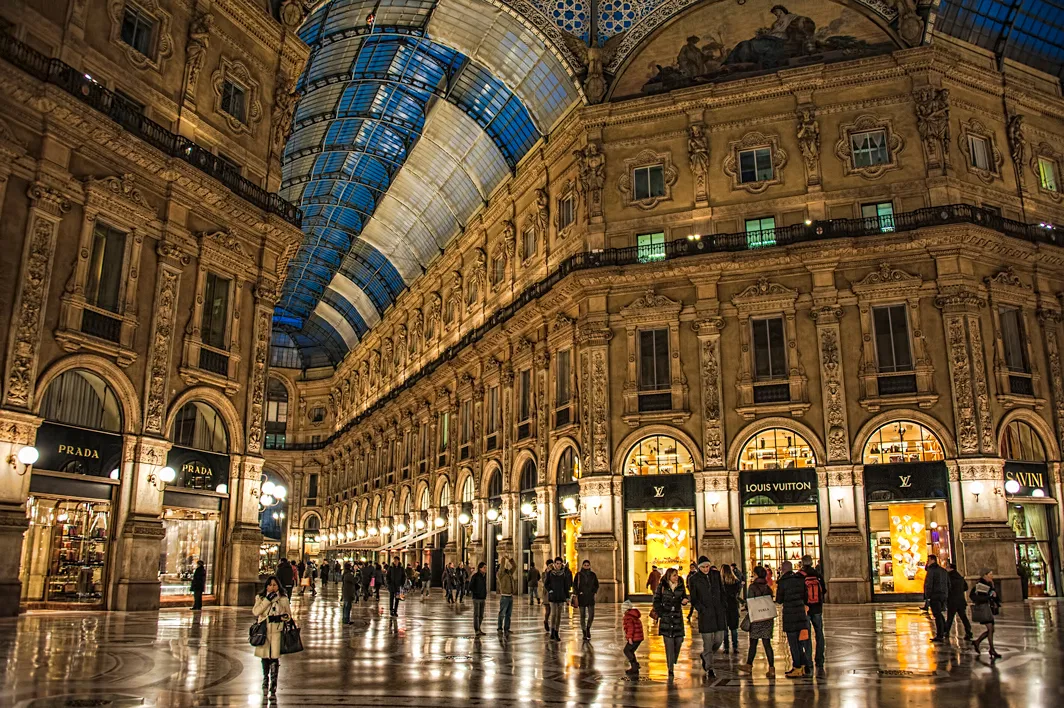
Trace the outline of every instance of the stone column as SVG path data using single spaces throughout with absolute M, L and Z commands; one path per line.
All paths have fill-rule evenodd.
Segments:
M 823 551 L 825 555 L 824 565 L 828 580 L 828 602 L 844 604 L 865 603 L 871 600 L 869 569 L 869 547 L 867 537 L 867 526 L 858 522 L 857 510 L 865 508 L 861 473 L 850 464 L 829 464 L 824 470 L 820 487 L 821 524 L 824 535 Z
M 556 547 L 552 542 L 552 530 L 556 524 L 557 512 L 556 487 L 548 486 L 540 486 L 535 489 L 537 512 L 536 535 L 532 543 L 532 551 L 533 557 L 539 568 L 544 568 L 548 558 L 554 560 Z
M 31 471 L 17 460 L 16 455 L 21 448 L 33 444 L 41 419 L 28 414 L 9 410 L 0 410 L 0 617 L 18 615 L 21 590 L 19 577 L 24 535 L 28 527 L 27 511 L 25 505 L 28 494 Z
M 130 440 L 123 452 L 121 499 L 115 518 L 116 536 L 115 551 L 112 555 L 114 566 L 112 591 L 107 602 L 109 609 L 128 611 L 157 610 L 160 605 L 159 559 L 165 532 L 161 518 L 164 486 L 158 475 L 166 464 L 167 454 L 171 446 L 169 440 L 153 437 L 141 437 Z
M 578 329 L 577 340 L 580 350 L 579 388 L 581 437 L 584 458 L 582 466 L 584 475 L 611 475 L 611 450 L 609 431 L 610 426 L 609 343 L 613 336 L 605 318 L 585 321 Z
M 469 560 L 474 569 L 479 562 L 486 561 L 487 542 L 486 537 L 486 516 L 487 504 L 486 500 L 478 498 L 472 502 L 472 527 L 469 554 Z
M 458 517 L 461 512 L 461 503 L 456 502 L 451 504 L 448 508 L 447 529 L 448 527 L 448 541 L 444 548 L 445 563 L 458 563 L 458 553 L 459 548 L 458 543 L 459 534 L 461 531 L 461 526 L 458 521 Z
M 739 520 L 737 514 L 741 512 L 738 502 L 738 478 L 735 472 L 735 484 L 729 484 L 730 475 L 726 469 L 699 472 L 695 473 L 696 505 L 696 516 L 701 519 L 702 531 L 695 555 L 705 555 L 716 564 L 725 563 L 741 563 L 741 552 L 732 528 L 739 529 Z
M 623 595 L 623 584 L 620 580 L 623 572 L 620 550 L 620 542 L 615 530 L 618 526 L 614 517 L 613 492 L 614 480 L 620 481 L 620 477 L 606 476 L 587 476 L 580 479 L 581 520 L 582 524 L 580 535 L 576 542 L 579 560 L 589 560 L 599 579 L 600 587 L 596 599 L 601 602 L 619 602 Z
M 970 581 L 978 578 L 982 570 L 988 568 L 993 570 L 997 588 L 1004 602 L 1022 601 L 1022 592 L 1015 559 L 1015 533 L 1008 523 L 1008 513 L 1003 484 L 1003 461 L 999 458 L 965 458 L 957 461 L 950 471 L 955 517 L 959 514 L 962 518 L 959 533 L 954 531 L 954 538 L 959 544 L 954 556 L 959 559 L 958 568 Z
M 234 457 L 230 472 L 226 586 L 223 601 L 226 605 L 243 606 L 251 604 L 258 589 L 258 571 L 259 551 L 263 538 L 259 523 L 259 504 L 260 486 L 264 461 L 261 457 L 250 455 L 242 458 Z

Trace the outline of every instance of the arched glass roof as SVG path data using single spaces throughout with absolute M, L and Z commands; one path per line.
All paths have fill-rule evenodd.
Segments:
M 282 161 L 282 196 L 303 208 L 305 241 L 291 262 L 274 318 L 275 329 L 286 334 L 299 351 L 303 368 L 338 363 L 404 290 L 440 253 L 526 153 L 580 97 L 573 80 L 545 42 L 512 15 L 483 0 L 327 0 L 316 5 L 299 33 L 313 51 L 297 88 L 302 95 Z

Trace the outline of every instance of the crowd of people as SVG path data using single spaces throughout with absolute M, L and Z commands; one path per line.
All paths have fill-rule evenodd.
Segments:
M 736 667 L 740 674 L 751 675 L 760 644 L 765 653 L 768 679 L 776 676 L 772 639 L 779 618 L 789 649 L 791 668 L 784 674 L 788 678 L 825 678 L 826 643 L 822 617 L 828 584 L 808 554 L 796 569 L 789 560 L 781 565 L 774 579 L 767 567 L 755 566 L 750 582 L 735 564 L 718 566 L 702 555 L 683 578 L 677 568 L 652 568 L 646 585 L 653 597 L 650 617 L 663 641 L 669 677 L 673 676 L 689 623 L 701 639 L 700 665 L 707 678 L 715 678 L 714 657 L 718 652 L 739 654 L 740 629 L 750 635 L 745 662 Z M 296 563 L 281 558 L 275 575 L 269 577 L 252 610 L 258 620 L 268 621 L 272 633 L 276 623 L 289 620 L 289 601 L 296 587 L 315 596 L 318 580 L 324 590 L 330 581 L 339 584 L 343 625 L 351 624 L 351 608 L 360 601 L 379 600 L 382 586 L 390 596 L 390 616 L 398 616 L 400 603 L 415 594 L 426 600 L 432 589 L 432 570 L 429 564 L 405 564 L 397 556 L 386 566 L 374 562 L 302 561 Z M 948 642 L 956 620 L 978 654 L 986 640 L 991 661 L 1000 657 L 994 646 L 994 620 L 1000 605 L 991 570 L 985 570 L 972 588 L 952 564 L 940 565 L 936 556 L 928 557 L 924 587 L 925 606 L 934 618 L 936 644 Z M 524 576 L 530 605 L 544 606 L 543 627 L 549 641 L 561 641 L 562 619 L 568 605 L 578 612 L 583 642 L 590 642 L 600 581 L 587 559 L 575 574 L 561 556 L 549 562 L 542 572 L 531 562 Z M 468 594 L 472 602 L 474 635 L 482 636 L 489 582 L 487 564 L 446 563 L 439 580 L 448 604 L 462 604 Z M 516 567 L 512 558 L 502 557 L 495 575 L 495 587 L 500 597 L 496 632 L 510 634 L 514 597 L 520 591 Z M 624 655 L 629 664 L 628 675 L 637 676 L 641 668 L 636 653 L 645 637 L 642 614 L 628 599 L 623 604 Z M 279 663 L 273 633 L 266 644 L 255 649 L 263 664 L 263 692 L 275 692 Z M 985 626 L 983 634 L 974 640 L 968 613 L 971 600 L 972 620 Z

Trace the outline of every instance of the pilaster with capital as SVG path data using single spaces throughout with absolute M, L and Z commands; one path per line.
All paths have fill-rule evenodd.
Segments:
M 691 324 L 699 340 L 703 444 L 704 469 L 717 469 L 726 467 L 721 371 L 720 362 L 720 342 L 721 330 L 725 327 L 723 317 L 708 317 Z
M 163 240 L 157 246 L 158 261 L 155 280 L 155 292 L 147 366 L 145 376 L 144 431 L 149 434 L 163 436 L 167 433 L 164 429 L 168 394 L 168 383 L 176 326 L 177 308 L 180 286 L 180 278 L 184 268 L 191 262 L 190 256 L 173 243 Z
M 950 373 L 958 449 L 960 456 L 969 456 L 981 453 L 995 454 L 996 444 L 990 409 L 985 360 L 981 334 L 979 312 L 987 303 L 976 290 L 963 285 L 948 285 L 941 288 L 935 302 L 942 311 Z
M 1042 307 L 1036 312 L 1042 331 L 1048 369 L 1048 374 L 1057 440 L 1060 447 L 1064 450 L 1064 375 L 1062 369 L 1059 344 L 1061 315 L 1061 311 L 1053 307 Z
M 33 444 L 41 419 L 30 414 L 0 409 L 0 617 L 18 615 L 21 590 L 20 569 L 24 535 L 27 531 L 28 522 L 25 504 L 31 475 L 25 466 L 20 463 L 12 464 L 6 462 L 23 447 Z
M 613 335 L 605 321 L 588 321 L 578 328 L 577 341 L 580 348 L 580 369 L 578 385 L 581 409 L 581 424 L 585 474 L 598 475 L 611 474 L 609 426 L 610 416 L 609 354 L 608 345 Z
M 249 605 L 257 591 L 259 551 L 262 541 L 258 509 L 264 459 L 256 456 L 232 456 L 229 487 L 230 511 L 228 521 L 228 535 L 229 573 L 224 593 L 224 603 L 232 605 Z
M 844 367 L 841 352 L 841 338 L 839 321 L 842 315 L 842 308 L 834 305 L 826 305 L 812 310 L 811 315 L 816 324 L 821 374 L 821 382 L 824 422 L 824 428 L 827 433 L 827 450 L 829 462 L 848 462 L 850 457 Z
M 1008 522 L 1008 508 L 1004 490 L 1003 459 L 995 457 L 970 457 L 950 462 L 951 497 L 961 511 L 953 515 L 961 517 L 961 528 L 955 536 L 959 541 L 960 572 L 967 577 L 977 577 L 985 567 L 992 570 L 1003 600 L 1012 601 L 1021 596 L 1020 581 L 1016 571 L 1015 548 L 1015 533 Z

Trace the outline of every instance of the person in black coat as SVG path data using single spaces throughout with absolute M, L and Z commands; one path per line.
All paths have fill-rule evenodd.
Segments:
M 285 558 L 281 558 L 278 564 L 276 575 L 287 597 L 291 597 L 295 582 L 295 574 L 291 563 Z
M 724 640 L 727 624 L 725 608 L 724 588 L 720 573 L 705 555 L 698 558 L 697 571 L 689 580 L 690 600 L 692 606 L 698 611 L 698 630 L 702 638 L 703 648 L 701 655 L 702 667 L 708 677 L 715 677 L 713 666 L 713 655 L 720 647 Z
M 468 583 L 469 593 L 473 601 L 474 609 L 473 617 L 474 631 L 476 636 L 482 635 L 481 626 L 483 620 L 487 595 L 487 584 L 486 569 L 487 565 L 484 561 L 478 564 L 477 571 L 473 574 Z
M 390 593 L 390 611 L 392 616 L 398 616 L 398 610 L 401 592 L 406 580 L 405 571 L 399 558 L 395 557 L 388 568 L 386 580 L 389 593 Z
M 777 582 L 776 603 L 783 605 L 783 628 L 787 636 L 792 656 L 793 668 L 786 674 L 788 678 L 808 677 L 813 675 L 813 664 L 811 640 L 809 635 L 810 627 L 806 606 L 805 576 L 794 571 L 790 561 L 785 561 L 780 567 L 781 575 Z
M 577 602 L 580 612 L 581 625 L 584 639 L 590 642 L 590 632 L 595 614 L 595 599 L 600 585 L 597 576 L 593 571 L 589 560 L 584 560 L 581 568 L 574 581 L 574 590 L 577 596 Z
M 947 571 L 939 565 L 937 556 L 929 554 L 925 567 L 924 598 L 928 603 L 934 619 L 936 633 L 931 642 L 946 642 L 946 620 L 945 615 L 946 605 L 949 595 L 950 582 Z
M 362 589 L 363 600 L 368 600 L 371 590 L 371 582 L 374 577 L 374 571 L 373 564 L 367 562 L 362 565 L 360 572 Z
M 731 650 L 738 655 L 738 632 L 740 619 L 739 615 L 740 599 L 743 592 L 743 585 L 741 580 L 734 572 L 731 566 L 726 564 L 721 566 L 721 576 L 724 592 L 724 599 L 727 628 L 724 639 L 724 654 L 729 653 L 729 640 L 730 638 Z
M 191 610 L 202 610 L 202 599 L 206 586 L 206 573 L 204 561 L 198 559 L 191 581 L 190 589 L 194 597 L 194 603 Z
M 969 594 L 974 606 L 972 612 L 973 620 L 977 621 L 984 625 L 985 631 L 972 643 L 978 656 L 982 641 L 987 640 L 989 645 L 989 654 L 992 662 L 1002 656 L 995 650 L 994 641 L 995 616 L 998 612 L 1000 607 L 1000 600 L 993 579 L 993 571 L 988 568 L 983 570 L 980 578 L 974 585 Z
M 659 633 L 664 642 L 669 676 L 673 676 L 676 661 L 685 636 L 685 622 L 683 612 L 683 607 L 690 604 L 684 584 L 676 568 L 669 568 L 658 585 L 654 597 L 653 608 L 658 617 Z
M 383 569 L 380 563 L 376 563 L 374 570 L 374 589 L 375 599 L 379 601 L 381 587 L 385 584 L 386 580 Z
M 560 640 L 559 632 L 562 610 L 569 599 L 572 583 L 570 574 L 564 568 L 562 559 L 558 556 L 544 575 L 543 580 L 545 595 L 550 607 L 550 615 L 549 624 L 550 638 L 554 640 Z
M 345 563 L 343 572 L 340 577 L 341 589 L 342 617 L 342 622 L 345 626 L 351 624 L 350 616 L 353 603 L 357 600 L 359 580 L 355 573 L 351 562 Z
M 947 616 L 945 632 L 946 638 L 950 636 L 955 617 L 959 617 L 964 627 L 966 640 L 972 640 L 972 628 L 968 618 L 967 610 L 968 606 L 968 586 L 964 578 L 957 570 L 954 563 L 947 563 L 949 582 L 949 593 L 947 601 Z

